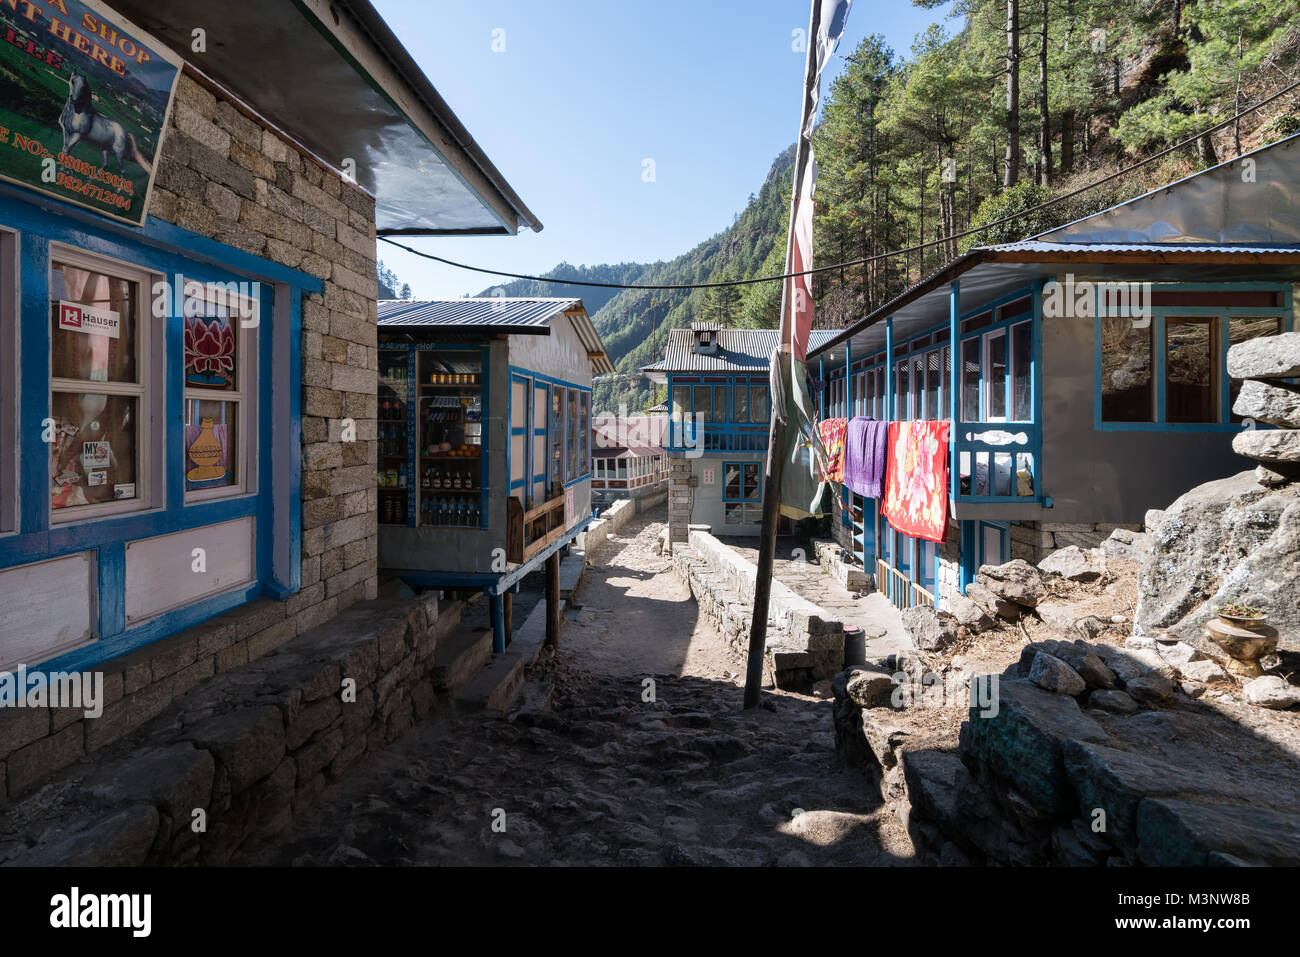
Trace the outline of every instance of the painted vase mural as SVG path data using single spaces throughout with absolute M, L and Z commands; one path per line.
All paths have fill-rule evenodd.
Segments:
M 186 472 L 187 488 L 193 489 L 225 484 L 228 474 L 226 459 L 226 440 L 227 430 L 225 424 L 215 424 L 211 417 L 203 417 L 198 425 L 186 425 L 187 456 L 194 466 Z

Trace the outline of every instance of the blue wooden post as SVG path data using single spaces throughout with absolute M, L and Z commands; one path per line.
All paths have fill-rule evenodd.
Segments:
M 851 340 L 845 340 L 845 366 L 846 384 L 845 388 L 846 404 L 846 417 L 851 417 L 857 413 L 854 407 L 854 399 L 852 385 L 853 375 L 852 371 L 851 346 Z
M 960 489 L 960 460 L 957 448 L 957 439 L 961 426 L 960 414 L 961 376 L 962 367 L 960 330 L 960 282 L 955 280 L 950 285 L 950 306 L 949 327 L 950 349 L 950 382 L 949 407 L 950 429 L 950 500 L 956 503 Z M 963 595 L 971 579 L 969 543 L 973 545 L 967 522 L 963 522 L 960 534 L 961 557 L 959 576 L 959 589 Z
M 826 412 L 826 392 L 829 387 L 825 375 L 825 359 L 823 355 L 819 357 L 819 380 L 820 384 L 819 393 L 819 409 L 821 418 L 825 418 Z
M 886 320 L 885 329 L 885 422 L 894 422 L 894 392 L 893 333 L 892 316 Z

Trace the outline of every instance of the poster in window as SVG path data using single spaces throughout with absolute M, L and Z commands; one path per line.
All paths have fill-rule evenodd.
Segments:
M 227 315 L 211 316 L 188 316 L 185 320 L 184 343 L 185 381 L 187 387 L 226 390 L 235 388 L 235 334 Z
M 191 400 L 187 401 L 186 423 L 184 428 L 185 468 L 185 483 L 187 491 L 229 486 L 237 483 L 234 458 L 234 433 L 238 406 L 234 403 Z
M 94 0 L 31 0 L 20 3 L 0 3 L 0 32 L 6 42 L 0 43 L 0 178 L 134 225 L 143 224 L 159 152 L 182 60 L 156 40 Z

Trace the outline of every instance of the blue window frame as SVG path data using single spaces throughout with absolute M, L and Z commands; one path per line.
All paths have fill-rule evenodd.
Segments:
M 13 365 L 25 371 L 19 383 L 0 374 L 6 419 L 39 422 L 50 415 L 53 394 L 70 390 L 72 380 L 51 376 L 53 264 L 63 250 L 80 250 L 157 278 L 142 290 L 157 318 L 143 334 L 153 341 L 139 362 L 151 364 L 138 414 L 155 416 L 139 466 L 150 478 L 148 489 L 137 488 L 133 510 L 95 515 L 54 514 L 51 498 L 50 451 L 40 428 L 13 432 L 18 455 L 4 462 L 4 497 L 18 505 L 0 518 L 7 534 L 0 535 L 0 570 L 86 554 L 92 559 L 87 593 L 93 603 L 87 632 L 73 645 L 50 646 L 35 672 L 83 670 L 201 622 L 264 594 L 280 600 L 298 591 L 301 581 L 301 447 L 297 433 L 301 399 L 301 311 L 304 294 L 324 294 L 323 281 L 153 218 L 140 227 L 97 221 L 50 200 L 30 205 L 17 190 L 0 187 L 0 250 L 10 250 L 6 286 L 15 291 L 6 336 L 20 329 Z M 185 370 L 185 295 L 192 282 L 206 288 L 247 288 L 259 312 L 239 320 L 246 334 L 234 338 L 250 362 L 236 399 L 210 417 L 240 424 L 223 459 L 240 480 L 219 487 L 211 476 L 214 464 L 187 457 L 193 451 L 210 458 L 212 437 L 202 449 L 184 432 L 187 389 Z M 148 564 L 133 565 L 133 543 L 158 549 L 215 525 L 248 522 L 251 545 L 248 578 L 178 599 L 174 605 L 136 589 Z M 193 494 L 195 481 L 213 482 L 201 495 Z M 242 466 L 235 466 L 230 452 L 246 456 Z M 211 402 L 222 404 L 214 379 Z M 111 443 L 99 455 L 117 455 Z M 226 355 L 222 348 L 204 355 Z
M 1095 368 L 1094 393 L 1094 425 L 1100 431 L 1136 430 L 1179 431 L 1237 431 L 1241 420 L 1230 411 L 1241 383 L 1226 376 L 1226 357 L 1232 343 L 1293 329 L 1292 291 L 1290 286 L 1246 283 L 1224 283 L 1211 286 L 1160 283 L 1150 291 L 1149 314 L 1134 316 L 1120 308 L 1107 309 L 1105 284 L 1097 285 L 1094 324 Z

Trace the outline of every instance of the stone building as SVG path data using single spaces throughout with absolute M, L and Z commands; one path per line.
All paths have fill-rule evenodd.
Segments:
M 0 22 L 24 42 L 5 46 L 5 84 L 29 84 L 9 104 L 43 102 L 0 133 L 21 144 L 0 162 L 0 351 L 0 668 L 35 687 L 60 675 L 103 675 L 102 716 L 86 719 L 78 709 L 0 707 L 0 802 L 118 739 L 214 676 L 253 661 L 377 594 L 376 231 L 445 235 L 508 234 L 539 225 L 367 2 L 226 4 L 217 18 L 205 2 L 123 3 L 59 32 L 42 3 L 0 9 Z M 94 140 L 94 115 L 121 129 L 120 146 Z M 0 686 L 2 703 L 15 704 L 13 683 Z

